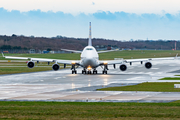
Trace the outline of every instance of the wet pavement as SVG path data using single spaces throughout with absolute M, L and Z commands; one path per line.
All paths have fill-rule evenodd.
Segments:
M 86 74 L 86 75 L 81 74 L 82 68 L 78 68 L 78 74 L 71 74 L 71 70 L 69 69 L 54 71 L 39 72 L 18 74 L 8 75 L 0 75 L 0 100 L 14 100 L 37 101 L 69 101 L 92 102 L 168 102 L 176 100 L 180 100 L 180 92 L 141 92 L 137 91 L 133 92 L 129 91 L 96 91 L 96 89 L 107 87 L 134 85 L 145 82 L 180 82 L 180 81 L 174 80 L 167 81 L 161 80 L 157 80 L 164 77 L 175 77 L 174 75 L 180 74 L 180 61 L 176 60 L 170 60 L 166 61 L 152 61 L 153 67 L 150 69 L 146 69 L 143 64 L 137 63 L 131 65 L 127 65 L 127 71 L 123 72 L 119 70 L 119 65 L 115 66 L 118 67 L 115 69 L 111 66 L 109 66 L 109 70 L 107 75 L 102 74 L 102 68 L 99 66 L 97 75 L 90 75 Z

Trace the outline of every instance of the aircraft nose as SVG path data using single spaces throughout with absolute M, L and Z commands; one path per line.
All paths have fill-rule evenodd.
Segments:
M 86 67 L 90 65 L 91 66 L 95 65 L 93 63 L 93 59 L 86 58 L 85 60 L 84 58 L 84 62 L 83 60 L 85 67 L 86 65 Z

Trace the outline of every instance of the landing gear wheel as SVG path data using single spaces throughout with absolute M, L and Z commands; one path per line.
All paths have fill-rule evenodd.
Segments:
M 82 70 L 82 74 L 86 74 L 86 71 L 84 70 Z
M 78 71 L 74 70 L 73 69 L 72 74 L 77 74 L 77 72 Z
M 97 70 L 96 70 L 92 72 L 94 73 L 92 74 L 97 74 Z
M 107 74 L 107 71 L 103 71 L 102 74 Z
M 88 71 L 88 74 L 91 74 L 91 71 Z

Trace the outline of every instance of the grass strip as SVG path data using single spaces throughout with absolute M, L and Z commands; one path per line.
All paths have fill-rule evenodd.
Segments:
M 174 84 L 179 84 L 179 82 L 158 82 L 160 83 L 156 82 L 145 82 L 147 83 L 143 83 L 136 85 L 127 86 L 119 87 L 113 87 L 98 89 L 98 91 L 146 91 L 161 92 L 180 92 L 180 88 L 174 88 Z
M 130 120 L 128 119 L 142 120 L 146 119 L 150 120 L 159 119 L 164 119 L 168 120 L 175 119 L 180 119 L 180 103 L 179 101 L 171 103 L 92 103 L 70 102 L 13 102 L 1 101 L 0 104 L 0 119 L 79 119 L 86 119 L 90 120 L 99 119 L 123 119 Z
M 167 77 L 163 78 L 158 80 L 180 80 L 180 78 L 178 77 Z
M 0 67 L 0 75 L 6 74 L 10 74 L 21 73 L 34 72 L 45 71 L 52 70 L 52 68 L 50 67 L 35 67 L 31 69 L 27 67 Z

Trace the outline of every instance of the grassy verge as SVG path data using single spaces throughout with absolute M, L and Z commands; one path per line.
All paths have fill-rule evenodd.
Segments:
M 180 117 L 180 102 L 168 103 L 81 103 L 71 102 L 73 103 L 61 102 L 0 102 L 0 119 L 92 119 L 90 120 L 97 119 L 128 119 L 126 120 L 133 119 L 142 120 L 147 119 L 151 120 L 158 119 L 164 119 L 168 120 L 173 119 L 179 119 Z
M 180 78 L 178 77 L 167 77 L 163 78 L 158 80 L 180 80 Z
M 31 69 L 27 67 L 0 67 L 0 75 L 6 74 L 10 74 L 21 73 L 32 72 L 45 71 L 52 70 L 52 68 L 50 67 L 35 67 Z
M 45 71 L 52 70 L 52 65 L 55 63 L 50 63 L 49 65 L 45 62 L 37 64 L 38 63 L 35 63 L 35 67 L 31 69 L 27 67 L 27 63 L 25 62 L 0 62 L 0 75 L 6 74 L 10 74 L 21 73 L 34 72 Z M 60 69 L 63 69 L 63 65 L 62 64 L 58 64 L 61 66 Z M 69 67 L 71 66 L 66 66 Z
M 98 89 L 100 91 L 147 91 L 162 92 L 180 92 L 180 89 L 178 88 L 174 88 L 174 84 L 180 84 L 177 82 L 172 82 L 168 83 L 170 82 L 161 83 L 161 82 L 159 83 L 155 82 L 149 83 L 145 82 L 147 83 L 143 83 L 136 85 L 129 86 L 119 87 L 113 87 Z

